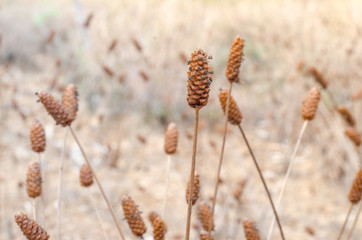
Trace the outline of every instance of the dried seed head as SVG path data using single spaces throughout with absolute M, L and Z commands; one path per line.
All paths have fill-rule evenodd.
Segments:
M 230 51 L 226 68 L 226 75 L 227 79 L 231 82 L 239 82 L 239 71 L 243 57 L 244 40 L 237 36 L 234 40 L 231 47 Z
M 93 176 L 92 171 L 88 164 L 84 163 L 81 167 L 80 172 L 80 180 L 81 186 L 87 187 L 92 185 L 93 183 Z
M 354 118 L 350 112 L 345 106 L 341 105 L 337 107 L 337 109 L 339 113 L 340 113 L 342 117 L 349 126 L 354 127 L 356 124 L 356 122 Z
M 248 220 L 244 220 L 243 223 L 244 230 L 245 236 L 247 240 L 260 240 L 259 232 L 258 231 L 255 226 L 255 223 L 252 221 Z
M 154 240 L 163 240 L 165 239 L 165 235 L 167 230 L 167 228 L 163 220 L 162 220 L 159 216 L 154 219 L 153 218 L 152 224 L 154 229 L 153 232 Z
M 123 195 L 121 199 L 123 211 L 126 219 L 130 228 L 134 235 L 139 236 L 137 237 L 142 237 L 144 233 L 145 233 L 147 229 L 141 215 L 141 213 L 134 202 L 129 196 Z
M 351 127 L 347 127 L 347 130 L 346 128 L 345 133 L 349 138 L 357 147 L 361 145 L 361 135 L 357 132 L 355 128 Z
M 36 221 L 28 217 L 22 213 L 15 215 L 15 220 L 21 230 L 28 240 L 48 240 L 50 236 L 47 233 Z
M 64 127 L 69 126 L 71 122 L 70 115 L 67 108 L 56 100 L 54 98 L 52 95 L 43 91 L 40 91 L 36 93 L 38 96 L 40 101 L 44 106 L 49 114 L 52 116 L 56 123 L 61 125 Z
M 320 92 L 318 88 L 312 88 L 304 101 L 302 111 L 302 116 L 304 120 L 313 120 L 315 116 L 318 106 L 318 104 L 320 100 Z
M 173 154 L 176 152 L 178 140 L 178 129 L 176 124 L 172 122 L 168 125 L 165 136 L 165 143 L 164 148 L 166 153 L 169 154 Z
M 187 83 L 188 81 L 187 91 L 188 89 L 187 100 L 189 105 L 194 108 L 199 109 L 206 105 L 208 101 L 211 81 L 212 81 L 210 68 L 208 64 L 207 58 L 207 53 L 200 49 L 197 49 L 192 53 L 189 62 L 188 60 L 189 65 L 188 78 Z
M 42 125 L 38 120 L 34 120 L 31 125 L 30 132 L 30 139 L 33 151 L 40 153 L 40 152 L 44 152 L 46 145 L 46 140 L 45 133 L 44 129 Z
M 69 117 L 71 121 L 73 121 L 75 120 L 78 109 L 78 94 L 76 86 L 73 84 L 69 84 L 66 88 L 63 97 L 62 104 L 66 107 L 68 108 L 69 114 L 70 115 Z
M 210 232 L 210 236 L 208 239 L 208 232 L 204 230 L 201 230 L 200 235 L 200 240 L 214 240 L 214 238 Z
M 26 181 L 27 185 L 27 192 L 29 197 L 34 198 L 35 198 L 41 195 L 41 180 L 42 182 L 41 175 L 41 171 L 39 163 L 31 163 L 28 168 Z
M 352 184 L 348 197 L 350 202 L 354 204 L 358 203 L 361 199 L 362 195 L 362 166 L 357 173 L 353 183 Z
M 229 111 L 228 120 L 231 124 L 238 125 L 241 123 L 242 119 L 242 115 L 235 101 L 232 96 L 230 96 L 230 100 Z M 228 91 L 220 90 L 219 95 L 219 100 L 224 113 L 225 114 L 227 106 L 227 101 L 229 94 L 229 92 Z
M 192 199 L 191 201 L 193 206 L 195 204 L 199 197 L 200 185 L 200 175 L 196 172 L 195 171 L 194 180 L 194 184 L 192 194 Z M 190 177 L 187 185 L 186 194 L 186 203 L 188 203 L 190 198 L 191 182 L 191 177 Z
M 211 227 L 210 231 L 214 230 L 214 223 L 212 214 L 210 206 L 204 202 L 201 202 L 199 206 L 198 205 L 198 210 L 197 214 L 200 221 L 204 230 L 207 231 L 209 231 L 209 224 L 211 218 Z
M 155 219 L 160 217 L 160 216 L 157 212 L 153 211 L 149 213 L 148 218 L 152 224 L 153 224 L 153 223 Z
M 325 78 L 323 74 L 317 70 L 314 66 L 310 67 L 309 70 L 310 74 L 314 77 L 315 81 L 319 83 L 323 89 L 326 89 L 328 85 L 328 81 Z

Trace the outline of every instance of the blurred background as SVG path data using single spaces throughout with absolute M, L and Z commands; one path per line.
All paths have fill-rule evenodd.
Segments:
M 0 0 L 0 239 L 21 239 L 22 235 L 12 218 L 15 213 L 23 212 L 31 215 L 32 203 L 26 193 L 25 176 L 29 162 L 38 160 L 38 155 L 31 151 L 29 132 L 32 119 L 38 119 L 45 127 L 47 139 L 47 150 L 42 154 L 43 162 L 47 228 L 52 240 L 56 237 L 57 178 L 65 130 L 56 125 L 36 98 L 35 91 L 46 90 L 60 100 L 67 84 L 73 83 L 78 87 L 80 108 L 73 126 L 97 171 L 128 239 L 134 238 L 123 218 L 120 199 L 123 194 L 128 194 L 136 201 L 145 219 L 151 210 L 161 212 L 165 185 L 166 155 L 163 150 L 165 128 L 171 120 L 178 125 L 180 131 L 178 152 L 172 159 L 168 210 L 165 221 L 168 227 L 167 239 L 183 239 L 186 217 L 185 192 L 191 156 L 194 110 L 189 107 L 186 100 L 187 59 L 198 46 L 214 58 L 210 61 L 214 74 L 208 105 L 201 110 L 197 166 L 201 179 L 201 200 L 211 203 L 221 145 L 224 118 L 217 97 L 220 88 L 227 88 L 225 69 L 232 40 L 238 35 L 245 40 L 244 59 L 241 69 L 241 84 L 233 86 L 233 95 L 243 114 L 243 124 L 275 200 L 280 189 L 287 164 L 302 125 L 301 111 L 302 103 L 310 88 L 318 85 L 309 72 L 310 67 L 316 67 L 329 82 L 329 95 L 324 90 L 316 118 L 308 126 L 297 155 L 297 161 L 279 211 L 287 239 L 336 239 L 349 206 L 347 196 L 351 184 L 361 164 L 361 151 L 344 134 L 345 124 L 334 109 L 334 103 L 347 106 L 357 121 L 356 129 L 361 132 L 362 106 L 362 47 L 360 39 L 362 32 L 362 2 L 355 0 L 305 0 L 225 0 L 169 1 L 153 0 L 144 1 L 54 0 Z M 226 147 L 215 219 L 217 239 L 244 239 L 241 220 L 247 218 L 255 221 L 264 240 L 272 218 L 272 212 L 255 169 L 238 130 L 230 126 Z M 72 137 L 68 133 L 64 174 L 62 216 L 62 239 L 102 239 L 103 235 L 87 192 L 78 183 L 79 168 L 84 161 Z M 110 239 L 118 239 L 117 231 L 96 186 L 92 186 L 91 191 L 95 198 Z M 247 181 L 240 202 L 234 199 L 233 192 L 243 178 Z M 198 240 L 199 222 L 194 214 L 192 238 Z M 353 240 L 362 239 L 362 226 L 358 223 Z M 152 225 L 146 220 L 148 229 L 144 239 L 152 239 Z M 276 228 L 272 239 L 281 239 Z

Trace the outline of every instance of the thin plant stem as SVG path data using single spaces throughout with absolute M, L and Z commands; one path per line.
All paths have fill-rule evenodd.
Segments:
M 238 126 L 241 133 L 251 155 L 258 172 L 268 197 L 270 203 L 277 221 L 278 226 L 280 231 L 281 237 L 284 240 L 285 240 L 284 234 L 282 228 L 278 214 L 273 202 L 271 195 L 261 171 L 261 170 L 255 157 L 252 149 L 242 128 L 240 124 Z
M 186 231 L 185 240 L 189 240 L 190 236 L 191 217 L 192 209 L 192 199 L 194 184 L 194 180 L 196 161 L 197 139 L 198 128 L 199 116 L 199 109 L 197 108 L 196 107 L 195 112 L 194 129 L 193 142 L 192 159 L 190 177 L 191 181 L 190 182 L 190 192 L 188 202 L 187 220 L 186 225 Z
M 170 170 L 171 162 L 171 155 L 169 154 L 167 154 L 167 160 L 166 175 L 165 192 L 164 197 L 163 210 L 162 214 L 162 218 L 165 222 L 165 216 L 167 208 L 168 189 L 169 187 Z
M 353 224 L 347 236 L 347 239 L 345 240 L 349 240 L 351 239 L 355 228 L 359 218 L 360 212 L 361 214 L 362 206 L 362 201 L 360 201 L 358 210 L 354 219 Z
M 62 186 L 63 170 L 64 162 L 66 147 L 66 140 L 68 133 L 68 129 L 65 129 L 64 137 L 63 142 L 63 146 L 61 156 L 61 160 L 59 170 L 58 192 L 57 209 L 57 239 L 60 240 L 61 235 L 60 231 L 61 223 L 61 204 Z
M 104 199 L 113 218 L 115 224 L 117 228 L 122 239 L 125 240 L 125 238 L 121 228 L 118 222 L 114 212 L 100 182 L 90 162 L 87 157 L 85 152 L 76 135 L 70 125 L 69 128 L 74 138 L 77 143 L 80 150 L 84 158 L 91 170 L 94 178 L 101 193 Z
M 42 185 L 42 190 L 41 197 L 42 207 L 43 223 L 44 228 L 46 228 L 46 224 L 45 209 L 44 191 L 44 185 L 43 187 Z M 39 164 L 41 171 L 41 176 L 42 182 L 41 184 L 43 185 L 44 181 L 44 175 L 42 166 L 41 157 L 41 153 L 38 154 L 39 158 Z
M 340 240 L 342 236 L 344 231 L 350 215 L 354 205 L 355 204 L 351 203 L 349 208 L 345 219 L 341 229 L 339 233 L 339 235 L 337 239 L 338 240 Z
M 89 195 L 89 197 L 92 203 L 93 207 L 95 210 L 98 221 L 101 226 L 105 239 L 107 240 L 109 239 L 106 231 L 102 220 L 96 203 L 94 198 L 91 192 L 89 187 L 86 187 L 88 191 L 87 191 Z
M 36 220 L 37 220 L 36 209 L 36 198 L 32 198 L 32 211 L 33 219 Z
M 286 174 L 283 181 L 282 187 L 279 194 L 276 205 L 276 209 L 279 210 L 280 204 L 285 191 L 286 185 L 293 167 L 295 160 L 296 154 L 298 150 L 303 136 L 309 121 L 307 120 L 305 120 L 300 131 L 299 136 L 298 138 L 294 149 L 290 160 L 288 166 Z M 270 240 L 272 235 L 275 224 L 275 216 L 274 216 L 271 223 L 268 234 L 267 240 Z
M 215 209 L 216 201 L 220 179 L 221 167 L 222 167 L 223 159 L 224 152 L 228 126 L 229 108 L 231 95 L 232 87 L 232 82 L 229 81 L 229 92 L 227 100 L 225 113 L 224 128 L 223 140 L 222 142 L 221 151 L 220 155 L 216 181 L 213 198 L 211 212 L 211 216 L 213 216 L 209 219 L 208 228 L 208 235 L 207 239 L 210 239 L 212 222 L 214 218 L 213 219 Z

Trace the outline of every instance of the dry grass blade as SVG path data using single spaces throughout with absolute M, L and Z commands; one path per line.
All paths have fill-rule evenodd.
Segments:
M 17 223 L 21 230 L 28 240 L 48 240 L 50 236 L 47 233 L 36 221 L 28 217 L 25 214 L 21 213 L 15 215 L 15 222 Z
M 46 140 L 45 133 L 44 129 L 42 125 L 38 120 L 34 120 L 31 125 L 30 132 L 30 138 L 33 151 L 40 153 L 40 152 L 44 152 L 46 145 Z
M 243 226 L 246 239 L 249 240 L 259 240 L 261 239 L 259 233 L 260 232 L 256 229 L 255 224 L 253 221 L 248 220 L 244 220 L 243 222 Z
M 138 237 L 142 237 L 144 233 L 145 233 L 147 229 L 144 222 L 140 212 L 137 207 L 133 200 L 128 196 L 124 195 L 121 199 L 122 206 L 124 214 L 130 228 L 134 235 Z

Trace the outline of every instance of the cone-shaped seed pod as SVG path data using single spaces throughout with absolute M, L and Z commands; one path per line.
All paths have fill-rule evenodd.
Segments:
M 353 183 L 352 184 L 348 197 L 350 202 L 354 204 L 358 203 L 361 199 L 362 195 L 362 166 L 357 173 Z
M 134 235 L 141 237 L 145 233 L 147 229 L 143 220 L 141 214 L 133 200 L 128 196 L 124 195 L 123 195 L 121 199 L 123 211 L 126 219 L 130 228 Z
M 156 217 L 152 222 L 153 228 L 154 228 L 153 232 L 154 240 L 163 240 L 165 239 L 165 235 L 167 230 L 167 228 L 164 222 L 160 217 Z
M 195 171 L 194 179 L 194 183 L 192 197 L 192 205 L 194 205 L 198 199 L 199 198 L 200 184 L 200 177 L 198 173 L 196 172 Z M 187 185 L 186 194 L 186 203 L 188 203 L 190 196 L 191 181 L 191 177 L 190 177 Z
M 318 106 L 318 104 L 320 100 L 320 92 L 318 88 L 312 88 L 304 101 L 302 111 L 302 116 L 304 120 L 313 120 L 315 116 Z
M 32 123 L 30 130 L 30 139 L 33 151 L 40 153 L 40 152 L 44 152 L 46 145 L 46 140 L 45 133 L 44 129 L 42 125 L 38 120 L 34 120 Z
M 161 216 L 157 213 L 158 212 L 153 211 L 149 213 L 148 218 L 153 225 L 154 220 L 159 217 Z
M 199 206 L 198 205 L 198 210 L 197 214 L 200 221 L 204 230 L 207 231 L 209 230 L 209 224 L 211 218 L 211 230 L 214 230 L 214 223 L 212 215 L 210 206 L 204 202 L 201 202 Z
M 208 232 L 204 230 L 201 230 L 200 235 L 200 240 L 214 240 L 214 238 L 212 234 L 210 232 L 210 236 L 208 239 Z
M 169 154 L 173 154 L 176 152 L 178 140 L 178 129 L 176 124 L 172 122 L 168 125 L 165 136 L 165 143 L 164 148 L 166 153 Z
M 338 111 L 341 115 L 342 117 L 349 126 L 354 127 L 356 123 L 355 119 L 354 118 L 350 112 L 346 107 L 341 105 L 340 107 L 339 105 L 337 109 Z
M 239 82 L 239 71 L 241 63 L 243 59 L 244 40 L 237 36 L 234 40 L 231 47 L 226 68 L 226 75 L 227 79 L 231 82 Z
M 48 240 L 49 236 L 45 230 L 34 220 L 21 213 L 15 215 L 15 220 L 21 230 L 28 240 Z
M 49 114 L 52 116 L 56 123 L 61 125 L 64 127 L 69 126 L 71 122 L 70 116 L 67 108 L 56 100 L 54 98 L 52 95 L 43 91 L 40 91 L 36 93 L 38 96 L 40 101 L 44 106 Z
M 312 75 L 313 76 L 315 81 L 320 84 L 323 89 L 326 89 L 328 85 L 328 81 L 324 78 L 323 74 L 316 69 L 316 68 L 312 66 L 312 67 L 309 68 L 310 75 L 311 73 Z
M 81 186 L 87 187 L 92 185 L 93 183 L 93 176 L 92 171 L 88 164 L 84 163 L 81 167 L 80 172 L 80 180 Z
M 249 220 L 244 220 L 243 223 L 244 230 L 245 236 L 247 240 L 260 240 L 259 232 L 258 231 L 255 226 L 254 222 Z
M 39 163 L 31 163 L 28 168 L 26 181 L 27 187 L 27 192 L 29 197 L 34 198 L 35 198 L 41 195 L 41 180 L 42 182 L 41 175 L 41 171 Z
M 210 84 L 212 80 L 211 75 L 210 68 L 208 64 L 207 58 L 207 53 L 200 49 L 198 49 L 193 52 L 189 61 L 188 62 L 189 66 L 188 77 L 187 83 L 188 81 L 187 91 L 188 89 L 187 99 L 188 103 L 191 107 L 199 109 L 206 105 L 208 101 L 210 88 Z
M 231 124 L 238 125 L 241 123 L 242 119 L 242 115 L 235 101 L 232 96 L 230 96 L 230 100 L 229 111 L 228 120 Z M 223 111 L 225 115 L 227 104 L 227 99 L 229 95 L 229 93 L 228 91 L 220 90 L 219 96 L 219 100 Z
M 71 122 L 75 120 L 77 111 L 78 109 L 78 94 L 76 86 L 73 84 L 69 84 L 66 88 L 63 97 L 62 104 L 66 107 L 68 108 L 69 113 Z
M 357 132 L 355 128 L 351 127 L 347 127 L 347 130 L 346 128 L 345 133 L 349 138 L 357 147 L 361 145 L 361 135 Z

